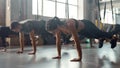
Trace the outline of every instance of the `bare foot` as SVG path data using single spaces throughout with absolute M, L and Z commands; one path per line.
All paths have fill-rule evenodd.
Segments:
M 33 52 L 27 53 L 30 55 L 35 55 L 35 54 L 34 50 Z
M 16 52 L 19 54 L 24 52 L 20 50 Z
M 69 61 L 73 62 L 81 62 L 81 59 L 79 58 L 75 58 Z
M 53 59 L 61 59 L 61 57 L 59 56 L 55 57 L 51 58 Z

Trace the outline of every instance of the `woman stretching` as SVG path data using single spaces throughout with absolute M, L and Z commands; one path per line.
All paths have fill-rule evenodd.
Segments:
M 75 46 L 77 50 L 78 56 L 78 58 L 75 58 L 70 61 L 81 61 L 82 57 L 82 52 L 79 39 L 78 35 L 79 36 L 83 36 L 89 38 L 99 38 L 97 39 L 102 38 L 112 38 L 113 34 L 116 34 L 118 31 L 119 30 L 118 27 L 120 27 L 119 25 L 116 26 L 114 31 L 110 32 L 105 32 L 98 29 L 91 21 L 87 20 L 80 20 L 70 19 L 66 20 L 66 22 L 59 21 L 61 20 L 57 17 L 53 17 L 55 18 L 51 19 L 47 22 L 46 23 L 46 30 L 51 33 L 55 35 L 56 39 L 56 44 L 57 48 L 58 56 L 52 58 L 55 59 L 60 59 L 61 57 L 61 35 L 64 34 L 71 36 L 72 36 L 72 37 L 74 40 Z

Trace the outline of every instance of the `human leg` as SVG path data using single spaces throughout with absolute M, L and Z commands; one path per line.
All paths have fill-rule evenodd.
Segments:
M 21 32 L 20 31 L 19 36 L 20 48 L 20 50 L 16 53 L 23 53 L 24 47 L 24 34 L 25 33 Z
M 1 51 L 6 52 L 6 45 L 7 47 L 6 38 L 5 37 L 1 37 L 2 44 L 2 48 L 3 50 Z
M 30 33 L 30 37 L 32 46 L 33 47 L 33 51 L 28 54 L 35 54 L 36 52 L 36 45 L 35 41 L 36 43 L 35 38 L 34 31 L 33 29 Z

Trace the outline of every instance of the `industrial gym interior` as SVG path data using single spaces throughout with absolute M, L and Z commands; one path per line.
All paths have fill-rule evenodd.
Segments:
M 74 44 L 72 39 L 71 42 L 67 44 L 63 43 L 61 43 L 61 59 L 53 59 L 51 58 L 57 55 L 57 49 L 55 40 L 54 36 L 47 34 L 45 34 L 46 39 L 42 39 L 42 35 L 37 36 L 37 41 L 36 45 L 37 51 L 36 49 L 36 54 L 32 55 L 27 54 L 32 50 L 31 41 L 29 37 L 30 36 L 25 36 L 24 44 L 24 52 L 22 53 L 17 53 L 20 47 L 19 37 L 17 36 L 9 38 L 10 37 L 6 38 L 7 49 L 4 53 L 3 51 L 1 38 L 0 39 L 0 68 L 120 68 L 120 41 L 119 32 L 117 35 L 117 44 L 115 48 L 111 48 L 110 40 L 108 39 L 104 41 L 103 46 L 104 47 L 99 48 L 99 40 L 94 38 L 85 38 L 81 40 L 80 39 L 80 44 L 82 51 L 82 60 L 78 62 L 73 62 L 69 61 L 74 57 L 77 57 L 76 47 L 75 49 Z M 1 27 L 2 26 L 7 27 L 11 27 L 11 23 L 14 21 L 23 22 L 27 20 L 35 20 L 39 21 L 41 20 L 48 21 L 54 17 L 57 17 L 61 19 L 59 20 L 67 20 L 72 18 L 73 19 L 80 20 L 85 19 L 89 20 L 99 29 L 105 31 L 109 31 L 111 26 L 115 27 L 113 26 L 116 24 L 120 24 L 120 0 L 0 0 L 0 29 Z M 41 27 L 43 26 L 44 29 L 44 23 Z

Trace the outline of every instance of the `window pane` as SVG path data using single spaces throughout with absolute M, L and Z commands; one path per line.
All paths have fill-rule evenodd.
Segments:
M 43 15 L 45 16 L 54 17 L 55 15 L 55 2 L 46 0 L 42 0 L 44 1 L 43 4 Z
M 42 9 L 41 10 L 42 5 L 40 4 L 42 4 L 42 0 L 38 0 L 38 3 L 37 0 L 32 0 L 32 14 L 34 15 L 38 15 L 36 14 L 41 15 L 41 11 Z
M 107 9 L 106 10 L 105 20 L 103 19 L 104 15 L 104 10 L 101 10 L 102 23 L 113 24 L 115 24 L 113 22 L 112 15 L 112 11 L 111 11 Z
M 65 3 L 67 1 L 65 0 L 58 0 L 56 1 Z M 74 1 L 75 0 L 73 0 L 73 1 Z
M 61 18 L 65 18 L 65 4 L 59 3 L 57 3 L 57 16 Z
M 32 14 L 36 14 L 37 12 L 37 6 L 36 3 L 37 5 L 37 0 L 32 0 Z
M 69 5 L 70 4 L 77 5 L 77 0 L 68 0 Z
M 50 1 L 56 1 L 54 0 L 47 0 Z
M 75 6 L 69 5 L 69 18 L 73 18 L 77 19 L 77 6 Z

